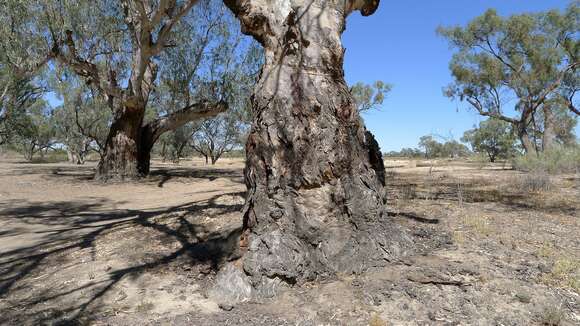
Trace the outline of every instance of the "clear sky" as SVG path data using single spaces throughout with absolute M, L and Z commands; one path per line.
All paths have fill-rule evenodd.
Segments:
M 395 86 L 378 112 L 364 114 L 366 125 L 376 136 L 383 151 L 398 150 L 403 147 L 416 147 L 420 136 L 434 134 L 459 139 L 465 130 L 470 129 L 482 119 L 465 104 L 452 102 L 442 95 L 442 88 L 452 81 L 448 67 L 452 54 L 447 42 L 435 33 L 437 26 L 464 25 L 490 8 L 494 8 L 503 16 L 517 13 L 541 11 L 556 8 L 563 9 L 569 4 L 569 0 L 382 0 L 376 13 L 369 17 L 362 17 L 358 14 L 351 15 L 348 20 L 347 28 L 343 35 L 343 44 L 346 49 L 345 66 L 346 79 L 350 85 L 358 81 L 370 83 L 376 80 L 382 80 Z M 576 135 L 580 135 L 579 127 Z

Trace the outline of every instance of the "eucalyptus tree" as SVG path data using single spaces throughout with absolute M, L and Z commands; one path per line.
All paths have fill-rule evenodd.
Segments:
M 34 56 L 34 50 L 29 51 L 21 44 L 31 41 L 31 37 L 25 34 L 22 27 L 26 22 L 26 12 L 21 9 L 25 7 L 23 1 L 10 0 L 0 2 L 0 48 L 0 145 L 5 144 L 10 141 L 17 131 L 26 127 L 26 112 L 41 98 L 45 91 L 44 85 L 32 73 L 37 71 L 39 66 L 43 66 L 47 59 L 38 61 Z
M 210 162 L 213 165 L 225 154 L 230 152 L 242 146 L 245 127 L 241 122 L 231 115 L 226 115 L 202 122 L 196 131 L 191 135 L 190 146 L 194 151 L 205 158 L 206 164 Z
M 475 19 L 465 27 L 439 28 L 438 32 L 449 40 L 450 44 L 457 49 L 450 64 L 450 68 L 455 81 L 444 91 L 447 96 L 465 101 L 481 115 L 505 121 L 511 123 L 527 153 L 534 153 L 539 149 L 530 134 L 530 127 L 533 123 L 534 115 L 538 110 L 550 110 L 548 100 L 565 97 L 573 108 L 573 90 L 577 88 L 578 58 L 580 47 L 578 43 L 580 14 L 578 2 L 574 1 L 564 13 L 553 11 L 537 14 L 522 14 L 504 18 L 500 17 L 495 10 L 489 10 L 483 15 Z M 512 96 L 516 98 L 516 115 L 509 115 L 507 106 Z M 552 126 L 548 124 L 546 128 L 550 131 Z M 547 143 L 544 149 L 549 148 Z
M 62 99 L 62 104 L 55 108 L 52 113 L 54 126 L 56 129 L 56 136 L 59 142 L 65 146 L 71 163 L 84 164 L 85 160 L 89 153 L 94 152 L 98 154 L 101 158 L 104 156 L 105 144 L 109 130 L 109 125 L 112 118 L 112 113 L 102 99 L 90 88 L 85 86 L 80 79 L 70 74 L 63 74 L 64 76 L 53 82 L 51 89 Z
M 392 85 L 386 83 L 382 81 L 376 81 L 371 85 L 360 82 L 356 83 L 350 87 L 350 91 L 354 99 L 359 112 L 366 112 L 371 110 L 376 109 L 383 103 L 385 96 L 392 90 Z
M 191 23 L 197 25 L 204 22 L 212 29 L 194 39 L 190 38 L 179 40 L 188 46 L 168 50 L 165 55 L 169 57 L 162 69 L 165 73 L 161 80 L 159 96 L 155 101 L 160 110 L 159 114 L 167 114 L 179 107 L 202 98 L 219 98 L 228 103 L 229 110 L 213 119 L 207 119 L 183 126 L 164 139 L 165 153 L 176 160 L 187 146 L 214 163 L 225 153 L 241 145 L 248 121 L 248 99 L 258 73 L 262 57 L 255 41 L 249 39 L 238 32 L 239 24 L 225 7 L 216 6 L 215 10 L 204 11 L 204 16 Z M 182 24 L 182 29 L 190 29 L 195 27 L 187 24 Z M 190 31 L 179 35 L 190 35 Z
M 29 107 L 20 119 L 18 128 L 10 141 L 10 145 L 25 157 L 25 159 L 31 161 L 35 154 L 40 154 L 42 158 L 48 150 L 54 149 L 54 145 L 57 143 L 55 130 L 51 115 L 50 108 L 45 101 L 39 100 Z
M 203 9 L 193 7 L 210 6 L 210 1 L 184 0 L 161 0 L 157 1 L 141 0 L 35 0 L 26 2 L 24 9 L 30 18 L 24 32 L 36 36 L 32 43 L 41 63 L 48 60 L 73 72 L 102 97 L 112 112 L 112 119 L 103 157 L 97 168 L 97 178 L 105 180 L 113 178 L 119 179 L 139 177 L 149 172 L 151 148 L 160 135 L 193 120 L 213 116 L 227 109 L 227 104 L 219 99 L 202 99 L 182 107 L 166 115 L 150 121 L 145 121 L 146 111 L 155 92 L 164 52 L 169 48 L 181 46 L 176 37 L 175 31 L 184 20 L 196 21 L 196 17 Z
M 560 98 L 554 98 L 545 102 L 541 110 L 538 110 L 534 116 L 531 127 L 532 134 L 538 147 L 548 151 L 556 145 L 561 146 L 573 146 L 576 142 L 576 136 L 574 130 L 577 125 L 578 120 L 578 116 L 569 110 L 568 104 Z
M 517 152 L 516 144 L 516 139 L 511 124 L 502 120 L 491 118 L 480 123 L 478 127 L 465 132 L 461 140 L 462 141 L 469 144 L 475 153 L 482 153 L 488 156 L 491 163 L 495 162 L 498 158 L 503 159 L 507 159 L 514 156 Z
M 36 105 L 44 93 L 44 87 L 39 86 L 28 77 L 18 77 L 9 69 L 4 66 L 0 62 L 0 146 L 11 142 L 21 129 L 26 129 L 29 121 L 26 116 L 28 112 Z
M 190 144 L 191 138 L 195 130 L 197 130 L 197 123 L 192 124 L 187 124 L 172 131 L 166 133 L 161 136 L 156 144 L 156 148 L 153 148 L 162 159 L 164 163 L 168 160 L 174 163 L 179 163 L 182 157 L 193 154 L 193 152 L 188 145 Z
M 368 17 L 378 8 L 378 0 L 352 1 L 298 0 L 278 1 L 256 0 L 224 0 L 240 21 L 243 32 L 252 36 L 263 46 L 265 61 L 252 97 L 252 125 L 246 144 L 246 162 L 245 177 L 248 193 L 244 210 L 243 231 L 240 246 L 243 255 L 239 264 L 244 271 L 229 266 L 223 273 L 236 273 L 239 277 L 221 277 L 213 293 L 234 290 L 226 285 L 231 280 L 245 280 L 262 294 L 275 292 L 276 287 L 324 278 L 339 273 L 358 273 L 372 266 L 384 264 L 405 252 L 411 240 L 388 218 L 385 207 L 384 168 L 381 153 L 373 136 L 365 128 L 344 78 L 343 64 L 344 52 L 341 39 L 347 16 L 356 10 Z

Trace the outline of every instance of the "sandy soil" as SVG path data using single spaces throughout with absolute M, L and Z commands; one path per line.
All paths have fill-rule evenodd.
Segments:
M 134 325 L 435 325 L 529 325 L 533 324 L 580 325 L 580 176 L 549 177 L 523 174 L 503 169 L 502 165 L 488 166 L 451 162 L 388 162 L 390 210 L 392 220 L 405 226 L 417 241 L 418 253 L 382 269 L 372 270 L 362 275 L 339 275 L 334 279 L 293 288 L 275 298 L 231 307 L 220 307 L 205 296 L 218 268 L 232 255 L 240 229 L 244 190 L 241 160 L 222 160 L 214 167 L 207 167 L 200 161 L 187 161 L 178 166 L 155 162 L 152 175 L 142 182 L 125 184 L 101 184 L 91 180 L 94 165 L 76 166 L 65 164 L 27 164 L 5 159 L 0 162 L 0 324 L 17 325 L 57 324 Z

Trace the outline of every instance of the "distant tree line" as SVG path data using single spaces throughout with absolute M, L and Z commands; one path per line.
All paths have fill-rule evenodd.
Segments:
M 454 159 L 467 157 L 472 153 L 467 146 L 455 140 L 447 140 L 439 141 L 432 135 L 427 135 L 420 138 L 418 148 L 404 148 L 399 151 L 392 151 L 384 154 L 387 157 L 397 157 L 420 158 L 425 158 L 429 159 L 438 158 L 445 158 Z

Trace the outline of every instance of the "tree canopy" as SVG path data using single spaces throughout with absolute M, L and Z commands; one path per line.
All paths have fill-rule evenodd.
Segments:
M 536 148 L 529 134 L 536 113 L 550 100 L 563 102 L 573 112 L 578 113 L 574 103 L 576 91 L 580 87 L 578 75 L 580 48 L 578 33 L 580 29 L 580 10 L 578 1 L 574 1 L 563 13 L 555 10 L 536 14 L 519 14 L 504 18 L 491 9 L 481 16 L 476 18 L 465 27 L 438 28 L 438 33 L 447 39 L 457 51 L 449 65 L 455 81 L 444 90 L 448 97 L 466 102 L 480 114 L 502 120 L 512 124 L 527 152 L 534 152 Z M 515 107 L 517 115 L 509 115 L 510 107 Z
M 505 159 L 509 158 L 516 154 L 516 148 L 515 144 L 516 140 L 512 126 L 508 123 L 502 120 L 501 120 L 491 118 L 480 123 L 478 127 L 465 132 L 461 140 L 466 143 L 469 143 L 473 151 L 487 155 L 491 162 L 495 162 L 498 158 Z

